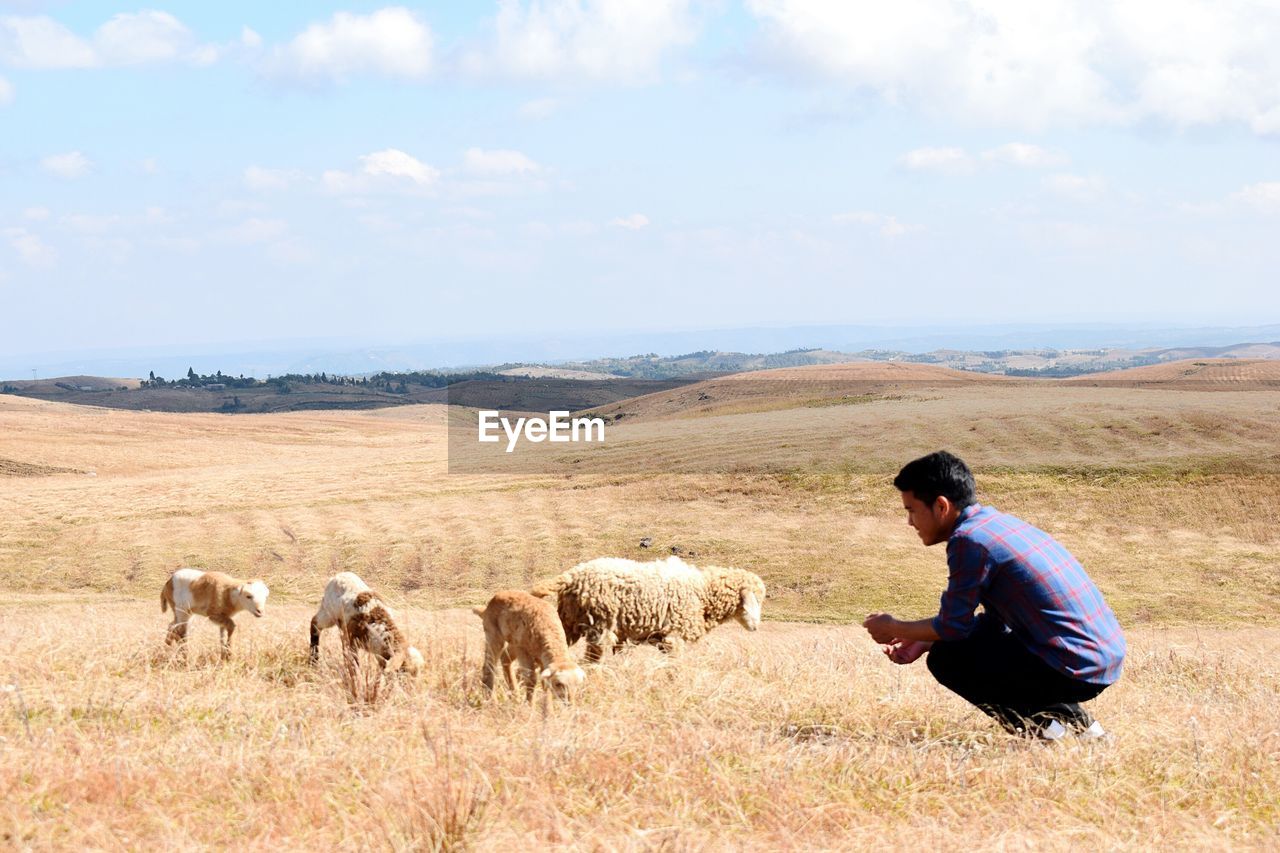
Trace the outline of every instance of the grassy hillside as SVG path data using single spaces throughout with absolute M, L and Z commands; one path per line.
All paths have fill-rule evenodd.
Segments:
M 216 630 L 197 621 L 189 664 L 163 653 L 154 603 L 82 595 L 72 599 L 0 597 L 0 645 L 7 653 L 0 732 L 0 840 L 12 848 L 471 849 L 749 850 L 882 848 L 892 846 L 1079 848 L 1270 849 L 1280 842 L 1279 636 L 1275 631 L 1130 628 L 1131 653 L 1124 679 L 1092 705 L 1116 735 L 1110 747 L 1069 744 L 1051 750 L 1000 735 L 978 714 L 934 684 L 922 666 L 893 667 L 859 629 L 767 623 L 756 635 L 727 625 L 674 661 L 650 649 L 635 649 L 593 669 L 578 704 L 485 700 L 478 687 L 481 630 L 470 612 L 404 609 L 408 631 L 422 644 L 428 670 L 418 683 L 395 685 L 376 708 L 352 704 L 335 661 L 337 640 L 327 637 L 319 669 L 304 662 L 308 605 L 276 605 L 237 632 L 237 659 L 225 666 L 215 661 Z
M 13 847 L 314 847 L 702 849 L 848 848 L 904 844 L 1214 848 L 1276 846 L 1279 826 L 1280 534 L 1272 519 L 1280 494 L 1280 391 L 1247 384 L 1234 391 L 949 380 L 856 399 L 753 398 L 744 411 L 685 411 L 614 422 L 606 446 L 516 454 L 497 473 L 449 451 L 449 427 L 468 417 L 431 404 L 367 412 L 299 412 L 248 418 L 118 411 L 0 396 L 0 645 L 8 662 L 0 681 L 0 838 Z M 923 666 L 892 667 L 855 623 L 870 610 L 929 616 L 947 576 L 941 550 L 920 547 L 889 480 L 903 460 L 945 445 L 975 464 L 982 498 L 1047 528 L 1081 558 L 1120 616 L 1132 649 L 1123 680 L 1093 705 L 1116 739 L 1109 746 L 1044 749 L 1009 738 L 931 681 Z M 678 544 L 693 560 L 755 569 L 770 587 L 761 633 L 724 625 L 676 660 L 637 648 L 594 669 L 577 705 L 487 701 L 478 693 L 480 624 L 463 606 L 601 554 L 653 557 Z M 420 682 L 392 686 L 379 704 L 352 703 L 328 637 L 320 669 L 305 665 L 307 623 L 325 579 L 337 569 L 355 569 L 397 604 L 429 664 Z M 197 620 L 189 662 L 168 656 L 156 600 L 165 575 L 183 563 L 267 578 L 273 588 L 266 619 L 242 621 L 233 663 L 215 661 L 216 630 Z
M 918 547 L 888 481 L 902 461 L 937 447 L 949 447 L 975 464 L 983 497 L 1050 529 L 1076 550 L 1129 618 L 1182 622 L 1195 619 L 1274 618 L 1280 604 L 1274 529 L 1268 510 L 1280 496 L 1280 395 L 1270 390 L 1233 394 L 1010 385 L 943 388 L 898 399 L 613 425 L 603 448 L 539 445 L 536 453 L 449 459 L 444 407 L 413 407 L 369 413 L 301 413 L 231 420 L 217 416 L 116 412 L 0 398 L 0 459 L 95 473 L 0 479 L 10 521 L 0 533 L 0 568 L 10 590 L 108 590 L 149 597 L 169 570 L 187 563 L 270 577 L 280 595 L 311 598 L 318 582 L 338 567 L 351 568 L 427 607 L 477 602 L 497 585 L 521 584 L 602 553 L 641 556 L 640 537 L 693 549 L 705 559 L 758 570 L 775 587 L 774 614 L 846 620 L 882 603 L 928 609 L 944 576 L 941 555 Z

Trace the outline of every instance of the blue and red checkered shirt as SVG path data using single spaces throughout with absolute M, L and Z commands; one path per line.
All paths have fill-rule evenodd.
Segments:
M 976 608 L 981 603 L 990 617 L 998 618 L 1035 654 L 1057 670 L 1073 678 L 1093 684 L 1110 684 L 1118 679 L 1126 649 L 1125 639 L 1112 610 L 1077 560 L 1051 536 L 1020 519 L 988 507 L 972 505 L 964 509 L 947 545 L 949 583 L 932 626 L 943 641 L 967 638 L 977 625 Z

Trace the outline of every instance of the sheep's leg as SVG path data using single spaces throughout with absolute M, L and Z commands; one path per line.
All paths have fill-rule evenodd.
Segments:
M 680 653 L 684 647 L 684 642 L 682 638 L 674 636 L 664 635 L 658 638 L 656 645 L 664 654 L 672 655 Z
M 512 668 L 514 661 L 511 653 L 510 646 L 503 649 L 501 656 L 501 666 L 508 689 L 514 693 L 515 689 L 515 685 L 512 673 Z
M 532 701 L 537 679 L 537 674 L 532 657 L 523 650 L 518 653 L 518 660 L 520 680 L 525 691 L 526 701 Z
M 482 672 L 482 685 L 487 692 L 492 694 L 494 688 L 495 676 L 495 669 L 498 663 L 498 653 L 495 649 L 493 644 L 486 639 L 486 643 L 483 667 Z
M 229 660 L 231 657 L 231 642 L 235 629 L 235 623 L 230 617 L 221 617 L 213 620 L 220 626 L 221 650 L 223 660 Z
M 312 619 L 310 625 L 310 660 L 312 664 L 318 663 L 320 654 L 319 649 L 321 631 L 331 626 L 320 624 L 321 614 L 317 613 Z
M 597 623 L 594 630 L 586 636 L 586 650 L 584 656 L 585 662 L 596 663 L 602 659 L 605 648 L 621 644 L 616 632 L 611 625 L 603 625 Z
M 188 621 L 190 617 L 189 611 L 174 609 L 174 618 L 168 630 L 166 637 L 166 644 L 169 645 L 176 643 L 185 644 L 188 627 Z

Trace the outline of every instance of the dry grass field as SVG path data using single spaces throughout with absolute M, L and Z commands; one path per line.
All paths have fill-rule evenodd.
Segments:
M 115 411 L 0 397 L 0 834 L 6 847 L 508 848 L 533 845 L 596 849 L 882 849 L 908 842 L 1003 847 L 1268 848 L 1280 844 L 1280 529 L 1280 389 L 1140 389 L 1035 382 L 937 383 L 910 380 L 863 393 L 684 415 L 665 410 L 611 425 L 606 446 L 521 454 L 490 474 L 492 458 L 446 458 L 451 418 L 441 406 L 232 417 Z M 923 666 L 892 667 L 853 622 L 872 609 L 928 616 L 946 579 L 942 553 L 919 546 L 888 480 L 903 460 L 945 446 L 975 464 L 982 498 L 1051 530 L 1081 558 L 1119 613 L 1133 648 L 1123 680 L 1094 704 L 1115 738 L 1106 746 L 1045 749 L 1009 738 L 931 681 Z M 480 621 L 458 608 L 601 554 L 641 557 L 674 545 L 760 573 L 771 588 L 759 634 L 726 625 L 675 660 L 638 648 L 593 669 L 577 704 L 484 702 L 478 694 Z M 351 701 L 329 645 L 319 670 L 305 665 L 306 624 L 324 581 L 336 569 L 356 570 L 400 606 L 429 666 L 419 682 L 394 684 L 374 706 Z M 190 661 L 166 654 L 157 592 L 167 573 L 184 563 L 267 578 L 273 591 L 266 618 L 241 625 L 235 661 L 217 664 L 212 625 L 197 624 Z

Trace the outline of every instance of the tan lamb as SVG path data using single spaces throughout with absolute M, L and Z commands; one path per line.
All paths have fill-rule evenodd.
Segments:
M 220 572 L 199 570 L 194 568 L 180 568 L 171 575 L 162 588 L 161 597 L 162 613 L 172 607 L 173 621 L 168 630 L 166 644 L 185 643 L 189 619 L 192 614 L 202 615 L 219 626 L 223 659 L 229 659 L 231 654 L 231 640 L 235 630 L 234 615 L 240 611 L 250 612 L 256 617 L 262 617 L 269 590 L 261 579 L 241 580 Z
M 509 688 L 515 689 L 511 669 L 513 662 L 519 666 L 519 675 L 527 700 L 532 700 L 536 684 L 541 681 L 559 698 L 566 699 L 585 681 L 585 673 L 569 656 L 565 633 L 555 610 L 550 604 L 523 591 L 507 590 L 496 593 L 485 607 L 475 607 L 472 611 L 483 619 L 486 644 L 482 683 L 490 693 L 494 688 L 495 668 L 500 665 Z
M 311 661 L 318 662 L 320 633 L 333 626 L 340 627 L 344 651 L 349 654 L 363 648 L 376 657 L 383 671 L 392 673 L 402 670 L 414 676 L 423 668 L 424 660 L 420 652 L 408 642 L 391 609 L 359 576 L 351 572 L 341 572 L 332 577 L 327 584 L 318 610 L 310 624 Z

